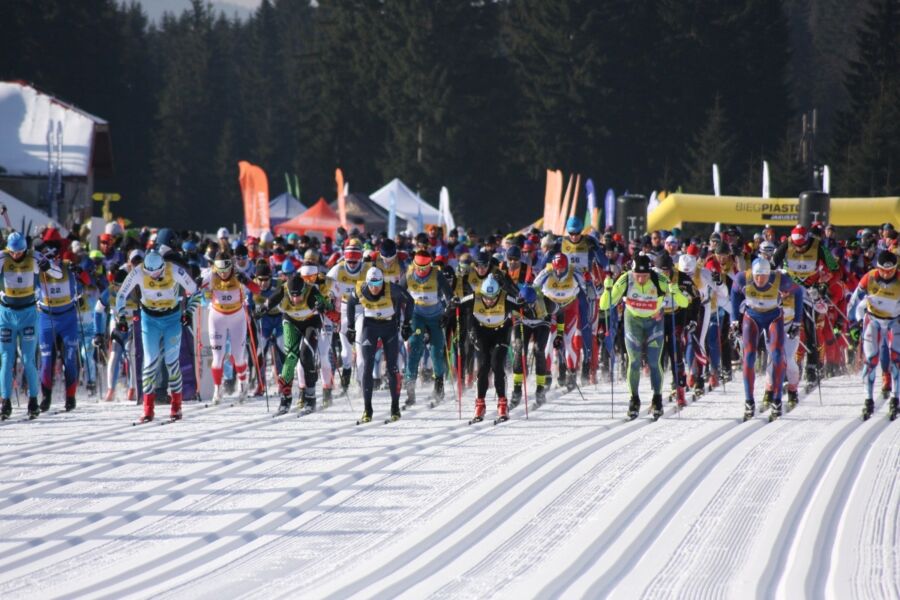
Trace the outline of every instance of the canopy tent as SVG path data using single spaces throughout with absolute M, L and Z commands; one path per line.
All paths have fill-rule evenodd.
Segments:
M 333 239 L 336 237 L 336 231 L 341 225 L 339 216 L 327 203 L 324 198 L 320 198 L 314 205 L 301 214 L 290 220 L 275 226 L 273 229 L 276 234 L 284 234 L 295 233 L 299 235 L 308 235 L 323 238 L 327 236 Z
M 369 196 L 376 204 L 389 211 L 391 204 L 391 196 L 395 197 L 395 208 L 397 217 L 405 220 L 410 228 L 417 232 L 420 213 L 423 227 L 429 225 L 440 225 L 442 216 L 438 210 L 423 200 L 400 180 L 396 178 Z
M 270 201 L 269 206 L 269 217 L 270 225 L 274 226 L 292 219 L 308 209 L 289 192 L 285 192 Z
M 60 229 L 60 224 L 45 213 L 21 201 L 1 190 L 0 191 L 0 203 L 6 206 L 11 225 L 15 229 L 26 234 L 33 233 L 38 229 L 50 225 Z M 5 220 L 0 221 L 0 226 L 5 227 L 6 225 Z
M 351 193 L 345 198 L 348 221 L 348 229 L 355 227 L 363 229 L 358 223 L 364 224 L 364 230 L 372 232 L 388 231 L 389 211 L 377 204 L 367 195 L 359 193 Z M 403 230 L 407 225 L 406 221 L 398 216 L 397 221 L 397 228 Z M 337 205 L 336 200 L 331 205 L 336 211 Z

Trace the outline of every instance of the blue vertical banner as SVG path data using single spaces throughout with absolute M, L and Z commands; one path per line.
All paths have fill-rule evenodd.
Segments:
M 605 223 L 605 227 L 615 227 L 615 202 L 616 200 L 614 190 L 610 187 L 606 193 L 604 205 Z
M 388 237 L 392 239 L 396 238 L 396 192 L 391 190 L 390 194 L 388 228 Z

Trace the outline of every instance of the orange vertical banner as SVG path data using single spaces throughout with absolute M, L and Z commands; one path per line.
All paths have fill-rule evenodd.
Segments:
M 553 202 L 554 172 L 548 169 L 546 172 L 546 179 L 544 207 L 542 226 L 544 230 L 552 229 Z
M 563 191 L 563 175 L 561 171 L 557 170 L 554 172 L 553 195 L 553 203 L 551 219 L 551 223 L 547 230 L 554 232 L 558 226 L 559 214 Z
M 245 220 L 245 233 L 249 236 L 259 236 L 270 228 L 269 213 L 269 192 L 267 176 L 261 168 L 246 161 L 239 161 L 239 182 L 242 192 Z
M 577 206 L 578 202 L 580 186 L 580 174 L 577 174 L 576 176 L 572 198 L 572 201 L 568 216 L 570 218 L 576 215 Z
M 574 175 L 570 175 L 562 202 L 562 206 L 558 213 L 556 224 L 554 231 L 555 235 L 562 235 L 564 232 L 565 222 L 571 197 Z
M 337 188 L 338 214 L 342 225 L 345 229 L 347 226 L 346 203 L 346 199 L 344 195 L 344 177 L 341 169 L 337 168 L 335 172 L 335 177 Z

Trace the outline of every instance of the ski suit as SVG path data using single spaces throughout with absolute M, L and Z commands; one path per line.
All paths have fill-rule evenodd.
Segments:
M 79 370 L 79 347 L 81 340 L 79 329 L 79 316 L 76 304 L 81 291 L 81 284 L 75 277 L 68 262 L 64 261 L 60 265 L 60 277 L 54 277 L 44 273 L 40 275 L 40 283 L 38 291 L 38 324 L 41 358 L 41 386 L 43 395 L 42 410 L 49 408 L 53 383 L 53 373 L 57 356 L 57 347 L 61 345 L 65 380 L 65 395 L 68 400 L 74 398 L 78 382 Z
M 872 399 L 877 367 L 881 348 L 887 344 L 890 349 L 890 370 L 895 397 L 900 389 L 900 325 L 897 320 L 900 315 L 900 276 L 896 272 L 890 280 L 882 280 L 876 268 L 864 274 L 851 297 L 848 315 L 852 322 L 858 322 L 862 311 L 862 349 L 865 359 L 862 375 L 866 386 L 867 398 Z
M 381 342 L 387 366 L 387 380 L 391 398 L 391 415 L 400 415 L 399 395 L 400 396 L 398 359 L 399 333 L 402 328 L 397 325 L 402 317 L 404 331 L 410 332 L 414 301 L 408 292 L 397 284 L 385 281 L 379 295 L 373 295 L 365 283 L 360 283 L 347 301 L 347 313 L 351 322 L 356 323 L 361 316 L 362 329 L 359 333 L 363 360 L 362 365 L 362 383 L 364 403 L 364 414 L 371 418 L 373 412 L 372 399 L 374 385 L 373 380 L 373 369 L 377 345 Z

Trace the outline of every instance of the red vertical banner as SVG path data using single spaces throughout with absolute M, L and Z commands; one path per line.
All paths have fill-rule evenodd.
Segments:
M 265 173 L 261 168 L 246 161 L 239 161 L 239 182 L 242 192 L 245 220 L 245 233 L 249 236 L 260 236 L 263 232 L 268 231 L 270 226 L 269 215 L 269 191 L 267 177 Z
M 337 168 L 335 172 L 335 177 L 337 189 L 338 213 L 342 227 L 347 228 L 346 201 L 344 194 L 344 177 L 341 169 Z

